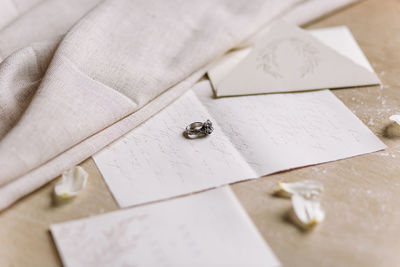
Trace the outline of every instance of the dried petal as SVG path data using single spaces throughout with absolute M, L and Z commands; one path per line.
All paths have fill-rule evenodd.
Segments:
M 81 166 L 76 166 L 72 168 L 63 172 L 61 180 L 55 185 L 54 190 L 56 196 L 60 198 L 68 198 L 76 196 L 86 185 L 88 176 L 88 174 Z
M 395 122 L 399 124 L 400 124 L 400 115 L 393 115 L 389 117 L 390 120 Z
M 315 198 L 308 199 L 298 194 L 294 194 L 291 199 L 292 201 L 293 210 L 298 222 L 301 226 L 306 227 L 310 227 L 315 225 L 324 220 L 325 214 L 324 210 L 321 207 L 319 200 Z
M 323 191 L 323 189 L 324 189 L 322 184 L 316 181 L 310 180 L 304 180 L 302 181 L 295 182 L 291 183 L 288 183 L 278 182 L 281 191 L 280 193 L 288 197 L 292 196 L 293 195 L 298 194 L 304 197 L 305 198 L 311 198 L 319 196 Z

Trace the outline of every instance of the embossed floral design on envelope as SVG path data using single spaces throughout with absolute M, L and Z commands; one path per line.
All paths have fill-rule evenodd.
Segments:
M 257 69 L 262 69 L 266 75 L 267 73 L 276 79 L 290 78 L 293 76 L 297 76 L 304 79 L 307 75 L 312 74 L 319 64 L 319 50 L 310 42 L 304 41 L 295 37 L 291 38 L 284 38 L 270 43 L 258 52 L 258 56 L 256 57 L 257 65 Z M 282 69 L 287 69 L 291 67 L 291 65 L 284 67 L 280 64 L 280 59 L 278 54 L 279 50 L 294 52 L 294 57 L 301 57 L 297 61 L 300 66 L 295 66 L 292 72 L 283 72 Z M 288 47 L 285 49 L 280 49 L 283 47 Z
M 279 92 L 298 91 L 371 85 L 380 83 L 380 81 L 355 41 L 347 27 L 338 27 L 318 30 L 311 33 L 284 22 L 278 22 L 272 26 L 268 32 L 256 41 L 254 47 L 241 52 L 236 52 L 228 58 L 215 64 L 208 73 L 217 96 L 243 95 Z

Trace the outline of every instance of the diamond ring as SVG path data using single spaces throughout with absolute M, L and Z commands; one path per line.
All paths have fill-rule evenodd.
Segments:
M 208 135 L 212 133 L 214 129 L 210 120 L 206 120 L 204 123 L 200 122 L 194 122 L 187 126 L 185 132 L 185 136 L 188 138 L 194 138 L 203 137 Z

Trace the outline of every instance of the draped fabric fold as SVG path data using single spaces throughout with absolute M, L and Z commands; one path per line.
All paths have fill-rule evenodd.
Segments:
M 4 59 L 0 65 L 0 167 L 0 210 L 51 180 L 65 169 L 80 162 L 155 114 L 186 91 L 205 73 L 208 64 L 230 49 L 238 45 L 275 18 L 292 11 L 308 1 L 292 0 L 220 0 L 216 1 L 184 0 L 163 1 L 157 0 L 142 1 L 136 0 L 108 0 L 100 2 L 95 0 L 77 1 L 46 0 L 39 3 L 21 17 L 6 25 L 0 32 L 0 58 Z M 17 38 L 15 33 L 27 31 L 27 24 L 39 14 L 50 14 L 33 27 L 32 32 Z M 51 29 L 40 31 L 40 26 L 51 22 L 55 26 L 45 25 Z M 71 14 L 58 8 L 68 6 Z

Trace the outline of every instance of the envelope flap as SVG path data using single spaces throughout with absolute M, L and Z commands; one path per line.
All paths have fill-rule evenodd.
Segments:
M 241 95 L 280 92 L 313 90 L 317 89 L 349 87 L 376 84 L 380 83 L 379 79 L 372 69 L 360 63 L 359 57 L 356 61 L 347 57 L 345 53 L 336 51 L 331 47 L 323 43 L 306 31 L 284 22 L 278 22 L 272 26 L 269 32 L 255 44 L 250 53 L 223 78 L 217 82 L 213 81 L 217 96 Z

